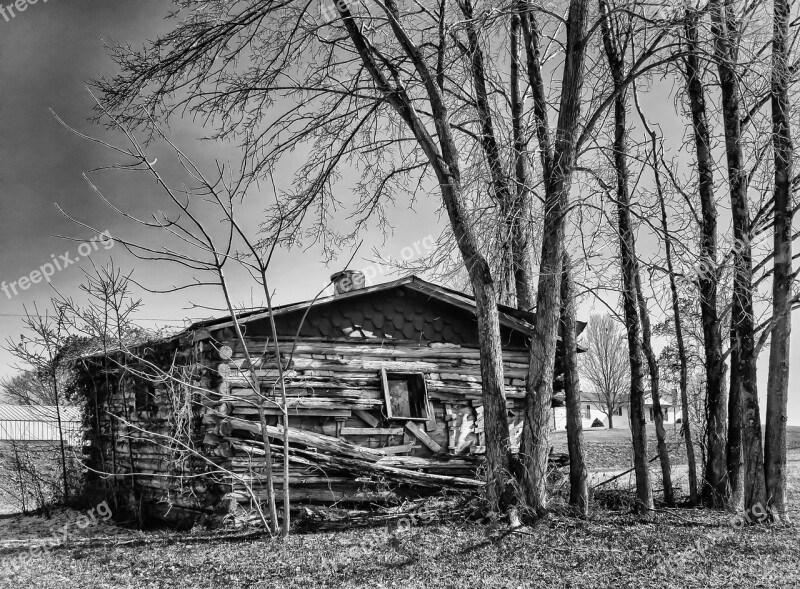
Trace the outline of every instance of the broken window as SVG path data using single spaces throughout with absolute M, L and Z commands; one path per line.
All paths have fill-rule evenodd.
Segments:
M 388 419 L 419 420 L 428 420 L 428 401 L 424 373 L 411 373 L 389 372 L 383 369 L 381 371 L 382 385 L 386 401 Z

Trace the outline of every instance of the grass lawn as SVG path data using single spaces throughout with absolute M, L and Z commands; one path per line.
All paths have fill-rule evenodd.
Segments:
M 0 587 L 109 587 L 196 588 L 271 587 L 636 587 L 795 587 L 800 585 L 800 551 L 798 547 L 798 528 L 790 525 L 736 529 L 725 514 L 683 510 L 672 514 L 659 513 L 654 522 L 644 524 L 625 514 L 599 513 L 587 522 L 556 516 L 520 534 L 476 524 L 432 525 L 400 531 L 377 529 L 292 536 L 283 543 L 267 540 L 195 543 L 185 536 L 147 545 L 117 546 L 110 545 L 56 550 L 47 555 L 35 557 L 15 575 L 0 578 Z
M 587 444 L 609 443 L 625 445 L 626 448 L 630 448 L 631 440 L 631 431 L 626 427 L 615 427 L 614 429 L 600 428 L 588 428 L 583 430 L 585 440 Z M 787 426 L 787 448 L 791 449 L 796 448 L 800 448 L 800 426 Z M 558 452 L 560 447 L 566 448 L 566 431 L 559 431 L 551 434 L 554 443 Z M 647 430 L 648 438 L 655 442 L 655 429 L 652 423 L 647 423 Z M 666 425 L 667 434 L 678 436 L 680 435 L 679 426 L 675 427 L 671 425 Z
M 291 535 L 284 543 L 264 538 L 230 539 L 169 532 L 127 532 L 111 537 L 109 528 L 89 528 L 82 537 L 94 537 L 93 542 L 75 541 L 30 557 L 28 545 L 0 542 L 0 588 L 46 588 L 85 587 L 113 588 L 364 587 L 414 588 L 419 587 L 746 587 L 800 587 L 800 526 L 795 524 L 744 527 L 736 525 L 729 514 L 695 509 L 659 510 L 652 521 L 644 523 L 622 509 L 614 511 L 595 503 L 588 521 L 556 513 L 533 527 L 511 532 L 506 527 L 457 522 Z M 789 458 L 794 517 L 800 506 L 800 428 L 792 428 Z M 628 430 L 587 430 L 588 444 L 629 444 Z M 0 540 L 12 529 L 8 519 L 0 518 Z M 59 514 L 55 527 L 79 513 Z M 37 538 L 35 529 L 28 537 Z

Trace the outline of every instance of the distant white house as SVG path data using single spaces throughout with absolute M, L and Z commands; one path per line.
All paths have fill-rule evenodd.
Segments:
M 609 418 L 606 414 L 607 408 L 595 393 L 583 393 L 581 400 L 582 423 L 584 429 L 591 428 L 597 419 L 604 427 L 608 427 Z M 681 412 L 681 406 L 675 402 L 680 399 L 674 393 L 668 393 L 660 400 L 665 424 L 672 425 L 680 422 Z M 630 428 L 630 407 L 627 401 L 613 413 L 613 428 Z M 553 423 L 555 430 L 566 430 L 566 407 L 555 407 L 553 417 Z M 645 397 L 645 416 L 648 422 L 654 422 L 654 416 L 652 400 L 648 393 Z
M 28 406 L 0 404 L 0 441 L 43 442 L 56 442 L 60 440 L 58 419 L 58 415 L 55 406 Z M 81 423 L 80 410 L 75 407 L 60 407 L 61 427 L 65 442 L 69 445 L 79 445 L 81 438 Z

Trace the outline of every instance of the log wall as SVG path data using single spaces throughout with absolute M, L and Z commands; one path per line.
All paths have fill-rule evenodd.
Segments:
M 479 349 L 440 343 L 421 344 L 409 341 L 334 340 L 306 337 L 296 344 L 281 344 L 288 401 L 291 457 L 288 482 L 293 506 L 305 503 L 332 504 L 359 504 L 396 501 L 442 491 L 473 492 L 482 485 L 474 476 L 484 450 Z M 170 346 L 160 364 L 128 358 L 111 372 L 94 361 L 91 377 L 102 390 L 108 377 L 112 377 L 99 412 L 100 434 L 94 443 L 115 476 L 116 500 L 141 507 L 150 515 L 170 520 L 205 520 L 214 524 L 253 517 L 252 501 L 265 499 L 264 448 L 257 409 L 260 402 L 267 416 L 267 435 L 272 439 L 276 490 L 284 484 L 281 457 L 283 433 L 274 344 L 261 337 L 248 337 L 247 347 L 255 366 L 248 366 L 244 349 L 225 332 L 196 334 Z M 427 421 L 388 419 L 380 371 L 424 373 L 429 401 Z M 506 391 L 513 444 L 519 443 L 524 403 L 527 350 L 505 349 Z M 251 368 L 256 369 L 258 395 L 250 379 Z

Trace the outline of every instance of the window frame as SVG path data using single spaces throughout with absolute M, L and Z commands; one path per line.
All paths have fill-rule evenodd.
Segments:
M 388 371 L 384 368 L 381 368 L 381 385 L 383 389 L 387 419 L 391 420 L 412 421 L 426 422 L 433 418 L 429 413 L 429 399 L 425 375 L 423 372 L 403 371 Z M 417 417 L 411 417 L 399 415 L 393 415 L 389 383 L 390 380 L 404 380 L 408 381 L 413 378 L 416 379 L 421 387 L 422 400 L 421 407 L 423 416 Z

